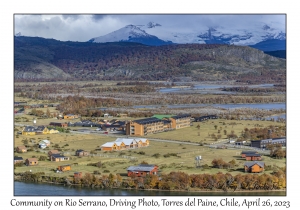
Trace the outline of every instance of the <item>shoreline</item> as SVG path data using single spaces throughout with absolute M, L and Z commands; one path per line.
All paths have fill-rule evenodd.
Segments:
M 112 189 L 121 190 L 129 190 L 144 191 L 148 191 L 171 192 L 179 192 L 198 193 L 225 193 L 223 194 L 230 193 L 247 193 L 270 192 L 287 192 L 286 188 L 284 189 L 264 190 L 241 190 L 241 189 L 233 191 L 234 190 L 230 190 L 226 191 L 218 189 L 210 190 L 203 190 L 205 189 L 198 190 L 193 188 L 188 190 L 171 190 L 151 189 L 140 189 L 116 187 L 107 188 L 93 187 L 85 186 L 78 184 L 70 184 L 55 182 L 45 182 L 37 181 L 39 182 L 30 181 L 26 181 L 14 178 L 14 182 L 30 183 L 35 184 L 41 184 L 58 185 L 66 187 L 76 187 L 86 189 L 101 189 L 105 190 L 107 189 L 114 190 Z

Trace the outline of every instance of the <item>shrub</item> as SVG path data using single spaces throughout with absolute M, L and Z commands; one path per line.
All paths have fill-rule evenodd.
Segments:
M 152 157 L 159 158 L 161 155 L 158 153 L 156 153 L 152 155 Z

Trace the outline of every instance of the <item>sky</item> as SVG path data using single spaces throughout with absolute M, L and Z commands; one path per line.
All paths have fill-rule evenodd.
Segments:
M 204 14 L 159 14 L 161 15 L 153 14 L 149 15 L 141 14 L 73 14 L 75 13 L 62 15 L 58 14 L 36 14 L 32 15 L 28 14 L 14 14 L 14 33 L 16 34 L 20 32 L 23 36 L 35 36 L 47 38 L 51 38 L 63 41 L 79 41 L 85 42 L 95 37 L 102 36 L 126 26 L 130 24 L 137 25 L 145 25 L 150 22 L 154 22 L 162 25 L 164 32 L 189 33 L 199 33 L 208 29 L 209 27 L 220 28 L 227 31 L 247 30 L 252 31 L 262 27 L 265 24 L 271 27 L 284 32 L 286 31 L 286 16 L 284 13 L 270 14 L 222 14 Z

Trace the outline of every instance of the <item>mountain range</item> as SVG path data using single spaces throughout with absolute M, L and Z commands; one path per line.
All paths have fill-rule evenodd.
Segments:
M 256 79 L 260 79 L 265 78 L 266 82 L 277 82 L 278 78 L 284 81 L 286 68 L 286 60 L 269 55 L 261 51 L 248 46 L 243 46 L 223 44 L 165 44 L 157 46 L 153 46 L 127 41 L 99 43 L 89 42 L 64 42 L 53 39 L 47 39 L 39 37 L 28 37 L 19 35 L 14 37 L 14 76 L 15 80 L 41 80 L 53 81 L 62 80 L 154 80 L 164 80 L 177 81 L 181 78 L 188 78 L 194 81 L 205 81 L 209 80 L 213 81 L 228 80 L 250 81 L 249 78 Z M 148 34 L 142 34 L 144 37 Z M 149 39 L 153 38 L 149 35 Z
M 234 45 L 249 46 L 264 51 L 271 51 L 286 50 L 286 33 L 280 30 L 273 28 L 266 24 L 263 24 L 257 27 L 256 31 L 250 31 L 246 29 L 241 29 L 233 31 L 223 27 L 209 27 L 203 31 L 195 32 L 185 32 L 187 33 L 179 32 L 170 32 L 167 30 L 159 23 L 150 22 L 145 25 L 128 25 L 124 27 L 103 36 L 95 37 L 90 39 L 89 42 L 97 43 L 114 42 L 135 42 L 154 46 L 174 44 L 189 44 L 193 43 L 204 44 L 225 44 Z

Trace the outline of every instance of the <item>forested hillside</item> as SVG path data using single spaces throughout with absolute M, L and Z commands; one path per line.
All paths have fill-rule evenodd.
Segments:
M 63 80 L 99 80 L 103 79 L 120 80 L 166 80 L 177 81 L 183 77 L 187 77 L 191 80 L 195 81 L 210 80 L 234 80 L 246 81 L 250 78 L 255 78 L 259 76 L 261 80 L 266 79 L 274 83 L 282 82 L 285 78 L 286 63 L 285 59 L 275 58 L 253 48 L 240 46 L 212 44 L 191 44 L 156 46 L 150 46 L 134 43 L 123 43 L 119 42 L 109 43 L 71 42 L 63 42 L 52 39 L 47 39 L 35 37 L 24 37 L 15 37 L 14 48 L 14 73 L 16 81 L 29 80 L 46 80 L 50 81 Z

